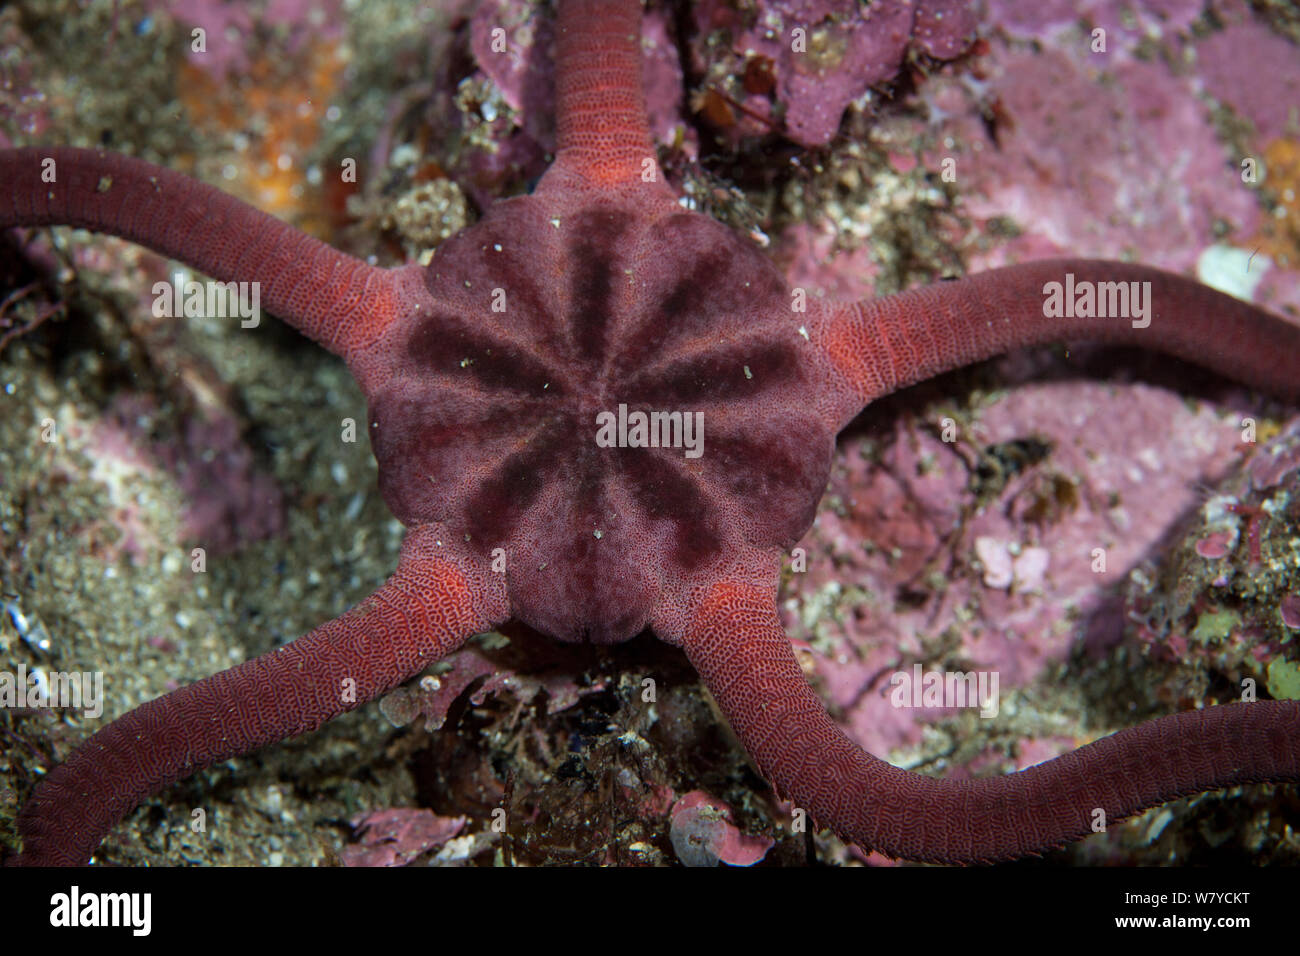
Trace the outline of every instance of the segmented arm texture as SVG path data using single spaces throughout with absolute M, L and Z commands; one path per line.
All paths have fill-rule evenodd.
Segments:
M 402 293 L 398 270 L 381 269 L 349 256 L 213 187 L 144 161 L 104 151 L 64 147 L 34 147 L 0 151 L 0 227 L 66 225 L 119 236 L 187 264 L 221 282 L 259 281 L 260 305 L 336 354 L 344 355 L 372 341 L 395 316 Z
M 1119 732 L 1063 756 L 1016 773 L 977 780 L 941 780 L 902 770 L 869 754 L 848 739 L 832 721 L 805 680 L 777 617 L 773 592 L 751 585 L 719 584 L 705 602 L 682 645 L 750 755 L 781 794 L 848 841 L 893 857 L 940 863 L 992 862 L 1038 853 L 1088 835 L 1099 820 L 1111 825 L 1144 809 L 1184 795 L 1251 782 L 1300 780 L 1300 702 L 1256 702 L 1214 707 L 1172 715 Z
M 880 299 L 831 308 L 826 319 L 811 324 L 812 338 L 848 386 L 838 425 L 844 425 L 866 403 L 898 389 L 970 363 L 1018 348 L 1060 341 L 1098 341 L 1130 344 L 1172 354 L 1288 399 L 1300 399 L 1300 376 L 1295 369 L 1300 353 L 1300 326 L 1185 278 L 1147 267 L 1108 260 L 1046 260 L 994 270 Z M 1068 281 L 1077 291 L 1089 283 L 1099 295 L 1112 300 L 1111 283 L 1124 283 L 1126 288 L 1114 292 L 1149 294 L 1150 315 L 1144 320 L 1125 315 L 1099 317 L 1044 316 L 1045 286 Z M 1136 302 L 1131 297 L 1126 312 L 1133 313 Z
M 563 0 L 559 5 L 557 75 L 557 167 L 601 188 L 643 181 L 643 174 L 652 169 L 656 183 L 660 181 L 647 124 L 640 47 L 641 6 L 637 0 Z
M 460 645 L 468 636 L 492 628 L 503 615 L 486 616 L 461 571 L 408 540 L 399 568 L 382 587 L 350 611 L 277 650 L 157 698 L 124 715 L 85 741 L 37 787 L 17 821 L 24 844 L 19 865 L 76 865 L 85 864 L 110 828 L 147 796 L 201 768 L 305 732 L 388 691 Z

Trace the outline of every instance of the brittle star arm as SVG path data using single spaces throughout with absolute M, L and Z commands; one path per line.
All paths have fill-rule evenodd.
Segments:
M 846 425 L 867 403 L 913 383 L 1016 348 L 1070 340 L 1122 343 L 1166 352 L 1292 401 L 1300 398 L 1300 377 L 1295 364 L 1300 354 L 1300 326 L 1183 277 L 1148 267 L 1111 261 L 1059 259 L 1010 266 L 874 300 L 825 308 L 809 322 L 810 338 L 831 370 L 826 386 L 838 395 L 837 428 Z M 1149 315 L 1135 325 L 1132 317 L 1087 318 L 1043 315 L 1048 283 L 1066 283 L 1067 273 L 1073 286 L 1150 282 Z
M 496 627 L 509 615 L 503 588 L 497 593 L 479 588 L 481 575 L 443 559 L 433 532 L 418 528 L 408 533 L 396 571 L 376 592 L 346 613 L 279 649 L 179 689 L 132 710 L 86 740 L 38 786 L 17 820 L 24 848 L 14 862 L 20 865 L 84 865 L 111 827 L 149 795 L 199 769 L 303 733 L 390 690 L 462 644 L 470 636 Z
M 373 342 L 403 309 L 421 283 L 417 266 L 382 269 L 343 253 L 213 187 L 148 162 L 100 150 L 65 147 L 32 147 L 0 150 L 0 227 L 66 225 L 119 236 L 189 265 L 219 281 L 258 281 L 261 305 L 327 349 L 345 358 Z
M 1098 822 L 1112 824 L 1150 807 L 1184 795 L 1252 782 L 1300 780 L 1300 701 L 1266 701 L 1219 706 L 1168 716 L 1121 731 L 1051 761 L 1005 776 L 972 780 L 942 780 L 903 770 L 864 752 L 833 723 L 802 673 L 777 615 L 775 575 L 769 586 L 746 581 L 724 581 L 712 587 L 675 643 L 681 644 L 747 751 L 780 794 L 847 841 L 897 858 L 938 863 L 988 863 L 1038 853 L 1087 836 Z
M 556 95 L 557 148 L 555 163 L 538 186 L 541 193 L 562 183 L 580 192 L 643 186 L 674 199 L 659 170 L 647 119 L 641 56 L 641 5 L 639 0 L 560 0 L 558 16 Z

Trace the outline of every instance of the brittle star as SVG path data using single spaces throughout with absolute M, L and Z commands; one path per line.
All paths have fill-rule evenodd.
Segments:
M 259 281 L 267 309 L 344 360 L 364 391 L 383 498 L 408 531 L 396 572 L 369 599 L 283 648 L 145 703 L 92 736 L 39 785 L 19 817 L 23 863 L 85 863 L 111 827 L 146 796 L 202 767 L 306 731 L 399 685 L 476 634 L 515 619 L 561 641 L 617 644 L 647 629 L 685 651 L 758 768 L 783 797 L 847 841 L 894 857 L 933 862 L 992 862 L 1038 853 L 1090 834 L 1099 809 L 1111 822 L 1182 795 L 1249 782 L 1300 779 L 1300 703 L 1268 700 L 1176 714 L 1122 731 L 1023 772 L 975 780 L 943 780 L 903 771 L 863 751 L 832 722 L 800 670 L 775 608 L 782 561 L 811 525 L 841 429 L 869 403 L 917 381 L 1011 349 L 1071 339 L 1129 343 L 1168 352 L 1294 401 L 1300 393 L 1293 371 L 1275 359 L 1300 347 L 1297 326 L 1183 278 L 1139 265 L 1078 259 L 1031 262 L 872 301 L 839 305 L 803 299 L 758 251 L 714 221 L 683 209 L 659 170 L 645 120 L 637 1 L 560 0 L 558 26 L 556 159 L 531 195 L 496 203 L 480 221 L 440 246 L 429 265 L 380 269 L 348 256 L 214 189 L 171 171 L 109 152 L 41 146 L 0 152 L 0 227 L 68 224 L 125 237 L 225 281 Z M 1149 322 L 1119 314 L 1078 318 L 1044 309 L 1044 291 L 1066 281 L 1078 288 L 1134 283 L 1149 290 Z M 622 427 L 640 413 L 669 429 L 658 447 Z

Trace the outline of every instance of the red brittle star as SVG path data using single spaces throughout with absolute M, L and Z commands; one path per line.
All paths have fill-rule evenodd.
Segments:
M 1166 351 L 1295 399 L 1295 376 L 1272 359 L 1297 349 L 1300 333 L 1289 323 L 1179 277 L 1127 263 L 1051 259 L 869 302 L 838 306 L 804 300 L 756 250 L 707 218 L 683 210 L 661 176 L 647 130 L 639 69 L 638 4 L 565 1 L 559 10 L 557 159 L 532 195 L 496 204 L 481 222 L 440 246 L 430 265 L 381 270 L 339 253 L 211 188 L 169 171 L 107 152 L 39 147 L 0 153 L 8 194 L 0 198 L 0 226 L 70 224 L 122 235 L 227 281 L 258 280 L 268 309 L 345 360 L 366 394 L 383 498 L 409 531 L 395 575 L 368 600 L 283 649 L 173 692 L 126 715 L 88 740 L 36 790 L 20 821 L 24 861 L 83 863 L 112 824 L 149 793 L 203 766 L 307 730 L 396 686 L 477 633 L 514 618 L 559 640 L 616 643 L 647 629 L 685 650 L 760 769 L 797 808 L 859 846 L 910 859 L 960 862 L 1000 860 L 1041 851 L 1091 833 L 1099 812 L 1111 822 L 1178 795 L 1250 781 L 1297 779 L 1299 706 L 1274 700 L 1179 714 L 1138 726 L 1013 776 L 954 782 L 903 772 L 863 752 L 836 728 L 803 678 L 775 612 L 782 560 L 808 528 L 825 485 L 836 433 L 866 404 L 911 383 L 1012 348 L 1074 338 L 1127 342 Z M 1107 294 L 1144 289 L 1143 321 L 1121 309 L 1045 311 L 1043 292 L 1054 283 Z M 638 441 L 637 423 L 655 422 L 661 442 Z M 613 445 L 601 437 L 611 414 L 619 424 Z

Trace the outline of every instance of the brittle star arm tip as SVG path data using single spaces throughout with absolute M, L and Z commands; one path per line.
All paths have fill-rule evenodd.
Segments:
M 748 579 L 719 582 L 704 596 L 675 643 L 680 643 L 748 753 L 778 794 L 847 841 L 891 857 L 923 862 L 981 864 L 1040 854 L 1180 796 L 1254 782 L 1300 781 L 1300 701 L 1263 701 L 1218 706 L 1171 715 L 1117 732 L 1055 759 L 1008 775 L 968 780 L 944 780 L 904 770 L 875 757 L 849 739 L 831 719 L 799 667 L 775 606 L 776 582 L 761 586 Z
M 504 590 L 473 579 L 479 572 L 442 559 L 432 529 L 416 528 L 407 536 L 397 570 L 383 585 L 349 611 L 278 649 L 158 697 L 125 714 L 81 743 L 38 787 L 17 819 L 24 849 L 9 862 L 15 865 L 84 865 L 113 825 L 148 796 L 202 768 L 306 732 L 391 690 L 478 633 L 493 629 L 509 616 Z

